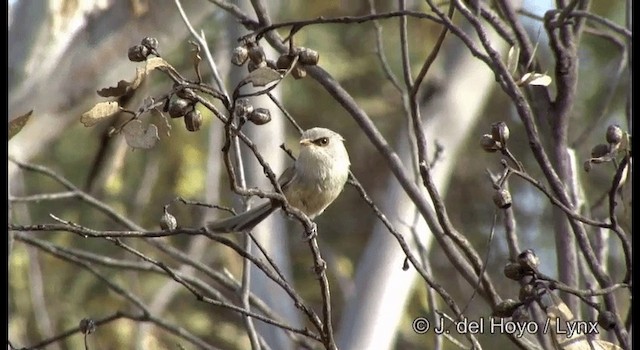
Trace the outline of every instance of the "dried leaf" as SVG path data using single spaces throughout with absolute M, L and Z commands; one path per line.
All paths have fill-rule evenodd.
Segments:
M 29 120 L 34 110 L 30 110 L 29 112 L 11 120 L 9 123 L 8 128 L 9 128 L 8 137 L 9 140 L 19 132 L 20 132 Z
M 625 164 L 620 176 L 620 180 L 616 185 L 616 190 L 619 190 L 626 182 L 628 175 L 629 166 L 629 162 L 625 163 Z
M 529 61 L 527 62 L 526 69 L 528 70 L 531 66 L 535 57 L 538 57 L 536 56 L 539 45 L 539 38 L 540 32 L 538 32 L 538 37 L 535 44 L 530 57 Z
M 545 74 L 542 74 L 534 73 L 533 78 L 527 83 L 530 85 L 542 86 L 546 86 L 550 85 L 552 81 L 551 77 Z
M 597 327 L 594 321 L 576 321 L 572 312 L 560 297 L 554 294 L 550 294 L 548 299 L 542 305 L 548 318 L 548 328 L 553 335 L 552 340 L 554 341 L 555 349 L 562 350 L 591 350 L 595 349 L 606 350 L 617 350 L 620 348 L 611 343 L 597 339 L 592 339 L 589 333 L 593 333 L 591 327 Z M 584 327 L 589 327 L 589 329 L 582 328 L 578 329 L 571 333 L 567 333 L 568 326 L 572 323 L 578 322 L 582 322 Z
M 619 346 L 601 339 L 591 339 L 585 335 L 581 335 L 577 337 L 572 337 L 564 341 L 559 341 L 556 348 L 562 350 L 621 350 L 623 349 Z
M 618 145 L 620 150 L 632 151 L 631 150 L 631 146 L 630 148 L 631 140 L 630 141 L 631 136 L 626 132 L 623 132 L 623 136 L 621 140 L 619 145 Z
M 605 340 L 599 339 L 595 339 L 593 342 L 599 345 L 602 349 L 607 350 L 623 350 L 623 348 L 617 345 L 612 343 Z
M 525 84 L 539 86 L 547 86 L 552 83 L 552 78 L 546 74 L 536 73 L 527 73 L 516 83 L 519 85 L 523 85 Z
M 146 60 L 145 70 L 145 74 L 147 74 L 152 70 L 163 67 L 171 67 L 171 65 L 162 58 L 160 57 L 154 57 Z
M 162 57 L 154 57 L 146 60 L 144 67 L 137 67 L 135 78 L 130 82 L 123 80 L 119 81 L 116 87 L 108 87 L 97 91 L 97 95 L 104 97 L 119 97 L 125 95 L 131 91 L 137 89 L 141 84 L 149 73 L 152 70 L 163 67 L 171 67 Z
M 108 87 L 97 91 L 97 94 L 102 97 L 119 97 L 124 95 L 128 92 L 129 86 L 132 84 L 124 80 L 122 80 L 118 82 L 117 86 L 113 87 Z
M 140 114 L 141 114 L 148 111 L 153 109 L 155 103 L 155 99 L 153 97 L 149 96 L 147 96 L 142 102 L 140 107 L 138 109 L 137 113 Z
M 250 73 L 247 78 L 247 81 L 252 83 L 255 87 L 259 87 L 264 86 L 270 83 L 278 80 L 282 78 L 282 75 L 275 70 L 271 68 L 265 66 L 256 69 Z
M 134 120 L 125 125 L 122 131 L 124 134 L 127 143 L 131 148 L 148 149 L 153 148 L 159 139 L 158 131 L 157 127 L 153 124 L 149 124 L 146 130 L 140 120 Z
M 199 65 L 202 60 L 201 56 L 200 55 L 200 47 L 197 43 L 193 41 L 189 41 L 192 46 L 193 44 L 192 56 L 193 66 L 194 64 L 194 69 L 198 78 L 198 81 L 201 83 L 202 79 L 200 74 Z
M 111 116 L 115 114 L 121 110 L 121 109 L 117 101 L 112 101 L 108 102 L 102 102 L 97 104 L 90 110 L 82 114 L 80 120 L 84 125 L 86 127 L 90 127 L 98 123 L 103 119 Z
M 516 72 L 519 59 L 520 53 L 519 47 L 514 45 L 510 49 L 508 53 L 507 62 L 507 68 L 509 72 L 513 75 Z
M 157 109 L 155 109 L 151 112 L 153 117 L 161 120 L 156 126 L 158 127 L 159 133 L 168 135 L 169 136 L 172 129 L 171 123 L 170 123 L 169 119 L 166 114 L 161 111 Z

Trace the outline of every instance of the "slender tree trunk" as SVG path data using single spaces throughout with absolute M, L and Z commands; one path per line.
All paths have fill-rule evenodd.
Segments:
M 382 224 L 377 223 L 356 270 L 354 299 L 348 301 L 340 324 L 338 342 L 340 348 L 344 350 L 367 349 L 392 349 L 398 328 L 409 329 L 411 324 L 400 324 L 401 317 L 405 312 L 405 306 L 418 276 L 413 268 L 403 272 L 402 267 L 405 256 L 396 241 Z M 445 68 L 446 84 L 441 91 L 421 106 L 424 128 L 431 150 L 436 140 L 444 147 L 443 155 L 433 168 L 432 172 L 440 193 L 444 197 L 457 158 L 470 131 L 480 115 L 494 84 L 494 74 L 483 64 L 458 46 L 447 52 L 442 52 L 442 57 L 460 57 Z M 412 228 L 406 225 L 415 222 L 415 207 L 394 178 L 390 177 L 381 205 L 381 209 L 411 244 L 412 249 L 417 249 L 410 229 L 415 230 L 427 250 L 431 247 L 432 237 L 424 220 L 421 216 Z M 409 167 L 415 156 L 406 141 L 410 138 L 405 127 L 397 139 L 402 140 L 397 149 L 405 164 Z

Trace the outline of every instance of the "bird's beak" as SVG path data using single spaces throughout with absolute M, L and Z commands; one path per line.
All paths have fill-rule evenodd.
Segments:
M 301 141 L 300 139 L 300 144 L 304 146 L 309 145 L 311 145 L 313 143 L 312 140 L 308 139 L 302 139 Z

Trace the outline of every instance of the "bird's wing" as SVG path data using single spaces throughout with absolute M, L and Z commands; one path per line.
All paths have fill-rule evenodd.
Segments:
M 211 232 L 220 233 L 239 232 L 251 229 L 274 211 L 280 207 L 271 201 L 269 201 L 238 215 L 214 221 L 211 221 L 206 224 L 206 228 Z M 295 176 L 294 166 L 291 166 L 282 173 L 278 179 L 278 182 L 283 190 L 291 183 Z
M 214 221 L 207 222 L 205 226 L 209 232 L 220 233 L 240 232 L 250 230 L 279 207 L 273 206 L 271 202 L 266 202 L 247 211 L 238 215 Z
M 285 170 L 280 176 L 278 179 L 279 184 L 283 190 L 291 183 L 295 176 L 295 165 L 293 165 L 285 169 Z

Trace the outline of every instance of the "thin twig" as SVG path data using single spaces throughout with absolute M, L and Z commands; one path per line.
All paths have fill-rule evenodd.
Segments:
M 19 168 L 30 171 L 42 174 L 47 176 L 59 183 L 69 190 L 76 193 L 80 199 L 93 206 L 105 214 L 114 221 L 130 229 L 142 232 L 143 228 L 142 228 L 126 217 L 118 213 L 112 208 L 96 198 L 81 190 L 68 180 L 47 167 L 21 162 L 10 156 L 9 160 L 16 164 Z
M 372 20 L 375 29 L 376 47 L 376 53 L 384 74 L 386 78 L 387 78 L 400 94 L 404 93 L 400 83 L 390 67 L 384 51 L 382 37 L 382 26 L 380 25 L 378 20 Z M 368 0 L 369 10 L 371 15 L 376 15 L 374 0 Z
M 435 44 L 433 48 L 423 63 L 421 68 L 412 85 L 412 89 L 410 91 L 410 98 L 416 99 L 419 89 L 430 67 L 437 57 L 444 42 L 445 37 L 449 30 L 447 26 L 443 26 L 439 34 Z M 451 4 L 447 15 L 449 18 L 453 18 L 454 11 L 455 7 Z
M 267 92 L 266 94 L 285 116 L 290 123 L 295 127 L 300 134 L 304 131 L 293 117 L 286 109 L 282 104 L 271 92 Z
M 49 242 L 31 237 L 27 234 L 19 233 L 17 239 L 70 262 L 82 261 L 107 267 L 138 271 L 152 272 L 170 277 L 165 270 L 151 263 L 119 259 L 55 245 Z M 160 244 L 159 249 L 180 261 L 191 266 L 204 273 L 215 281 L 226 287 L 230 291 L 235 291 L 240 287 L 240 283 L 228 275 L 214 270 L 203 264 L 190 260 L 186 254 L 173 247 L 154 240 L 151 245 Z M 193 276 L 185 274 L 179 271 L 175 271 L 176 275 L 185 281 L 212 295 L 223 303 L 230 304 L 232 303 L 212 290 L 212 286 Z M 285 323 L 264 302 L 252 294 L 251 301 L 264 315 L 273 321 L 268 323 L 276 325 Z M 285 327 L 280 327 L 286 330 L 288 335 L 296 342 L 308 348 L 313 347 L 306 339 L 300 336 L 305 334 L 289 330 Z M 320 340 L 319 336 L 305 330 L 313 339 Z M 223 307 L 227 305 L 217 305 Z
M 51 200 L 55 200 L 78 197 L 80 195 L 74 191 L 64 191 L 66 192 L 49 193 L 24 196 L 9 196 L 9 201 L 14 202 L 37 202 Z
M 253 36 L 258 40 L 265 35 L 265 33 L 271 32 L 277 29 L 287 27 L 296 27 L 298 30 L 309 25 L 324 24 L 344 24 L 363 23 L 374 20 L 394 18 L 397 17 L 411 17 L 430 20 L 441 24 L 441 20 L 434 16 L 422 12 L 412 11 L 392 11 L 380 14 L 374 14 L 359 16 L 346 16 L 331 18 L 318 17 L 310 20 L 306 20 L 283 22 L 270 25 L 261 28 L 255 32 L 248 35 L 238 40 L 246 40 L 246 37 Z
M 531 177 L 528 173 L 524 172 L 511 168 L 509 172 L 525 180 L 530 183 L 544 194 L 552 203 L 554 205 L 565 212 L 568 216 L 574 219 L 589 225 L 605 228 L 612 228 L 612 225 L 609 223 L 599 221 L 585 217 L 571 209 L 566 206 L 558 199 L 543 185 L 537 180 Z
M 200 46 L 204 49 L 206 59 L 212 72 L 213 77 L 216 84 L 219 90 L 223 93 L 227 100 L 229 99 L 228 93 L 226 91 L 225 86 L 218 72 L 217 67 L 210 51 L 203 31 L 198 34 L 191 24 L 187 16 L 182 7 L 181 0 L 174 0 L 177 8 L 183 21 L 191 34 L 196 40 Z
M 377 217 L 398 242 L 401 248 L 412 265 L 428 285 L 444 300 L 447 305 L 454 313 L 459 320 L 465 318 L 455 301 L 446 290 L 441 285 L 436 282 L 431 273 L 428 272 L 420 263 L 411 250 L 404 237 L 401 233 L 397 231 L 391 222 L 387 218 L 383 212 L 377 207 L 371 198 L 356 178 L 350 174 L 349 184 L 355 187 L 363 199 L 374 212 Z

